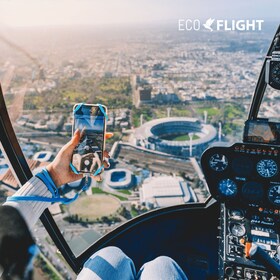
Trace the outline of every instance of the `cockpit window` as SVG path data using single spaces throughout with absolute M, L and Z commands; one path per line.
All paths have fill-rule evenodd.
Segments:
M 6 200 L 7 196 L 11 195 L 13 193 L 13 189 L 9 188 L 10 187 L 8 186 L 13 184 L 16 188 L 17 184 L 16 181 L 12 173 L 10 172 L 9 171 L 9 167 L 8 163 L 3 154 L 1 150 L 0 151 L 0 205 L 2 205 Z M 9 180 L 9 183 L 8 184 L 4 184 L 4 182 L 8 182 Z
M 145 29 L 128 26 L 108 26 L 104 24 L 104 28 L 83 25 L 54 27 L 32 26 L 11 27 L 2 25 L 0 31 L 0 79 L 10 118 L 24 154 L 34 174 L 39 171 L 51 161 L 63 145 L 71 138 L 73 117 L 72 108 L 75 103 L 102 103 L 108 107 L 107 131 L 115 133 L 113 137 L 107 141 L 106 148 L 110 153 L 110 168 L 104 171 L 102 182 L 90 181 L 90 188 L 76 201 L 69 205 L 55 204 L 49 208 L 62 234 L 77 257 L 102 236 L 131 219 L 152 210 L 181 204 L 205 202 L 210 195 L 200 165 L 200 157 L 205 149 L 218 143 L 226 144 L 241 141 L 243 130 L 255 84 L 265 54 L 263 50 L 274 29 L 261 33 L 247 33 L 216 32 L 209 40 L 209 33 L 199 32 L 182 33 L 174 26 L 152 25 Z M 7 193 L 5 185 L 10 184 L 5 175 L 9 171 L 6 160 L 0 152 L 0 197 L 3 201 Z M 85 179 L 61 186 L 62 194 L 71 198 L 85 183 Z M 278 109 L 272 102 L 278 97 L 272 91 L 265 101 L 262 114 L 278 115 Z M 225 163 L 222 158 L 213 158 L 213 166 Z M 44 236 L 45 247 L 54 245 Z
M 260 108 L 259 117 L 262 118 L 268 119 L 273 122 L 279 122 L 279 117 L 280 113 L 278 104 L 279 96 L 279 91 L 268 86 L 265 93 L 263 101 Z

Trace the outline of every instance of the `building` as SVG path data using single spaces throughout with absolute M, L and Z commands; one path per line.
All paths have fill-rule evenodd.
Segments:
M 158 208 L 165 207 L 193 202 L 197 202 L 197 198 L 193 191 L 183 179 L 178 177 L 166 176 L 162 176 L 158 177 L 152 177 L 145 179 L 141 188 L 140 189 L 140 202 L 149 208 Z
M 133 187 L 135 184 L 135 178 L 133 174 L 130 170 L 122 168 L 117 168 L 119 169 L 113 169 L 106 172 L 106 176 L 105 183 L 110 187 L 114 189 L 127 189 Z
M 0 176 L 0 184 L 2 184 L 6 186 L 13 191 L 17 190 L 20 186 L 19 187 L 18 182 L 15 178 L 11 170 L 12 169 L 6 169 L 6 172 L 1 173 Z M 47 162 L 42 162 L 30 159 L 27 159 L 27 164 L 28 162 L 29 167 L 33 174 L 35 174 L 43 168 L 49 163 Z
M 42 151 L 35 153 L 33 157 L 34 160 L 37 160 L 41 162 L 48 162 L 52 161 L 52 160 L 54 157 L 53 153 L 49 151 Z
M 165 93 L 159 92 L 158 95 L 157 93 L 153 99 L 154 104 L 155 103 L 162 104 L 173 104 L 180 103 L 181 101 L 178 96 L 177 94 L 173 93 Z
M 147 85 L 142 86 L 138 87 L 137 92 L 138 106 L 145 104 L 147 104 L 151 103 L 152 99 L 152 93 L 151 95 L 152 89 L 152 87 Z
M 0 175 L 6 173 L 6 172 L 9 168 L 8 162 L 4 159 L 0 158 Z

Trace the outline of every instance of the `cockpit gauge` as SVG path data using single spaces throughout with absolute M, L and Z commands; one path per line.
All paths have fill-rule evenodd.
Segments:
M 254 203 L 262 201 L 264 192 L 263 186 L 261 183 L 252 181 L 245 183 L 242 187 L 242 197 L 248 202 Z
M 238 223 L 234 223 L 230 225 L 230 230 L 233 235 L 239 237 L 244 236 L 246 232 L 246 230 L 244 226 L 244 225 Z
M 279 85 L 280 83 L 280 64 L 278 63 L 277 63 L 272 67 L 271 76 L 272 80 Z
M 221 154 L 216 154 L 212 155 L 209 161 L 209 164 L 212 169 L 219 172 L 223 171 L 227 168 L 228 164 L 228 160 L 225 155 Z
M 280 206 L 280 185 L 273 185 L 275 186 L 271 186 L 268 191 L 268 198 L 271 203 L 277 206 Z
M 232 160 L 232 168 L 236 175 L 242 177 L 247 177 L 251 175 L 253 170 L 254 170 L 254 166 L 253 162 L 249 157 L 241 156 L 239 157 L 237 157 Z
M 231 209 L 229 212 L 230 218 L 234 220 L 238 220 L 239 221 L 244 219 L 244 214 L 242 210 L 238 209 Z
M 236 195 L 237 193 L 237 185 L 233 180 L 229 179 L 223 179 L 218 183 L 218 187 L 219 191 L 223 196 L 228 197 L 232 197 Z
M 263 177 L 268 178 L 272 177 L 276 175 L 278 171 L 278 167 L 275 161 L 271 159 L 261 159 L 257 164 L 256 168 L 259 175 Z

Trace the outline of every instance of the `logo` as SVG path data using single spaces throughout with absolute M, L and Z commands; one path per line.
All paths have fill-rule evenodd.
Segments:
M 199 31 L 201 30 L 213 32 L 214 31 L 261 31 L 264 20 L 259 19 L 253 20 L 244 19 L 236 20 L 213 19 L 210 16 L 202 25 L 199 19 L 179 19 L 178 22 L 178 31 Z
M 206 20 L 205 24 L 203 24 L 204 27 L 212 32 L 213 30 L 211 27 L 211 26 L 215 20 L 215 19 L 210 18 Z

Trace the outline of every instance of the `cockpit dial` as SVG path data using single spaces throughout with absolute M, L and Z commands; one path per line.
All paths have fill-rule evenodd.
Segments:
M 245 235 L 246 231 L 245 227 L 244 226 L 244 225 L 238 223 L 234 223 L 230 225 L 230 229 L 231 233 L 235 236 L 240 237 L 244 235 Z
M 280 185 L 273 185 L 275 186 L 271 186 L 268 191 L 268 198 L 271 203 L 277 206 L 280 206 Z
M 225 155 L 221 154 L 216 154 L 212 155 L 209 161 L 209 164 L 212 169 L 219 172 L 223 171 L 227 168 L 228 164 L 228 160 Z
M 257 167 L 256 168 L 259 175 L 265 178 L 269 178 L 274 176 L 276 175 L 278 171 L 278 167 L 275 161 L 271 159 L 262 159 L 257 163 Z
M 272 79 L 275 83 L 280 84 L 280 65 L 279 63 L 275 63 L 277 64 L 272 67 L 271 76 Z
M 243 220 L 244 218 L 244 214 L 242 210 L 238 209 L 231 209 L 229 213 L 231 219 L 236 220 Z
M 233 180 L 229 179 L 224 179 L 219 182 L 218 187 L 219 190 L 222 195 L 228 197 L 232 197 L 236 195 L 237 193 L 237 185 Z

